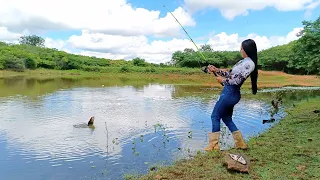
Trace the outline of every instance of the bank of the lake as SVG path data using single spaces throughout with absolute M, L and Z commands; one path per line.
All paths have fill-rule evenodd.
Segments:
M 16 76 L 26 76 L 32 78 L 55 78 L 59 77 L 68 78 L 97 78 L 112 79 L 119 78 L 117 79 L 139 80 L 143 79 L 152 82 L 172 84 L 189 84 L 206 85 L 214 87 L 222 87 L 215 79 L 213 75 L 202 73 L 199 69 L 199 73 L 197 70 L 193 69 L 182 68 L 178 72 L 177 68 L 172 72 L 162 69 L 166 68 L 159 69 L 155 72 L 120 72 L 116 71 L 106 72 L 84 71 L 78 70 L 53 70 L 45 69 L 27 70 L 23 72 L 19 72 L 3 70 L 0 71 L 0 78 Z M 276 71 L 259 71 L 258 88 L 262 89 L 263 88 L 281 87 L 288 86 L 320 86 L 320 77 L 315 75 L 297 75 L 287 74 L 282 72 Z M 243 84 L 243 88 L 250 88 L 251 85 L 250 78 Z
M 181 160 L 168 167 L 160 167 L 156 172 L 152 171 L 148 174 L 139 178 L 144 179 L 155 179 L 159 178 L 168 179 L 255 179 L 320 179 L 320 171 L 319 167 L 320 161 L 320 142 L 318 138 L 320 135 L 319 131 L 320 121 L 320 114 L 312 111 L 320 109 L 320 97 L 307 100 L 304 100 L 290 108 L 286 110 L 288 115 L 275 125 L 259 136 L 250 139 L 248 143 L 249 149 L 246 151 L 241 151 L 251 158 L 251 168 L 249 174 L 230 172 L 222 165 L 223 159 L 223 153 L 216 152 L 202 153 L 197 154 L 194 158 L 187 160 Z M 125 179 L 135 179 L 138 175 L 127 175 Z M 234 150 L 228 151 L 236 153 L 240 151 Z

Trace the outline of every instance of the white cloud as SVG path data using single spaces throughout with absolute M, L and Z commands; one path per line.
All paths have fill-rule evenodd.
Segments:
M 305 16 L 304 14 L 305 18 L 310 18 L 312 14 L 312 10 L 319 6 L 320 4 L 320 0 L 319 0 L 317 1 L 316 1 L 312 3 L 311 3 L 307 6 L 306 6 L 305 10 L 306 8 Z
M 209 39 L 208 44 L 211 44 L 213 49 L 216 50 L 236 50 L 236 51 L 240 50 L 240 46 L 242 41 L 249 38 L 253 39 L 256 42 L 258 50 L 259 51 L 275 46 L 279 45 L 286 44 L 299 38 L 295 35 L 303 28 L 295 28 L 285 36 L 273 36 L 269 37 L 265 36 L 261 36 L 256 34 L 249 34 L 245 37 L 241 37 L 240 38 L 238 34 L 233 34 L 227 35 L 225 32 L 215 35 Z
M 169 13 L 164 17 L 160 17 L 160 11 L 149 10 L 142 8 L 134 8 L 124 0 L 118 0 L 114 1 L 108 0 L 84 0 L 80 1 L 70 0 L 43 1 L 33 0 L 26 1 L 14 0 L 8 1 L 1 1 L 0 12 L 0 26 L 6 26 L 10 31 L 19 32 L 27 29 L 31 32 L 41 32 L 45 30 L 77 29 L 78 30 L 84 29 L 94 32 L 100 32 L 112 35 L 139 36 L 140 35 L 154 35 L 159 37 L 172 36 L 178 35 L 181 29 Z M 189 14 L 184 11 L 180 6 L 173 12 L 183 26 L 194 26 L 195 22 Z
M 6 42 L 17 41 L 21 35 L 22 34 L 17 33 L 9 32 L 7 28 L 5 27 L 0 27 L 0 41 Z
M 144 36 L 122 36 L 99 34 L 95 33 L 91 33 L 87 31 L 83 31 L 81 36 L 77 36 L 75 35 L 70 37 L 68 41 L 71 45 L 73 49 L 74 48 L 85 50 L 79 54 L 85 55 L 115 59 L 124 59 L 128 60 L 136 57 L 140 57 L 146 59 L 146 61 L 155 63 L 166 62 L 170 60 L 173 52 L 179 50 L 186 48 L 193 48 L 193 44 L 187 39 L 177 39 L 175 38 L 169 41 L 156 40 L 149 43 L 147 38 Z
M 112 59 L 124 59 L 128 60 L 136 57 L 140 57 L 146 59 L 146 61 L 156 63 L 164 63 L 170 61 L 173 52 L 187 48 L 197 49 L 189 39 L 174 39 L 167 41 L 157 40 L 149 43 L 147 38 L 143 36 L 130 37 L 99 34 L 83 31 L 81 35 L 77 36 L 75 35 L 70 37 L 68 43 L 74 48 L 83 50 L 80 54 L 84 55 L 100 57 Z M 214 50 L 239 50 L 242 41 L 249 38 L 254 39 L 257 44 L 258 50 L 266 49 L 274 46 L 288 43 L 299 38 L 295 35 L 303 28 L 295 28 L 285 36 L 273 36 L 269 37 L 265 36 L 260 36 L 256 34 L 249 34 L 245 37 L 241 37 L 237 34 L 227 34 L 224 32 L 218 34 L 212 35 L 206 43 L 210 44 Z M 200 42 L 196 44 L 200 49 Z
M 9 30 L 5 27 L 0 27 L 0 41 L 8 43 L 18 44 L 19 43 L 19 39 L 22 35 L 29 34 L 28 32 L 16 33 L 8 31 Z M 67 48 L 68 46 L 67 42 L 62 40 L 56 40 L 49 38 L 45 38 L 45 47 L 52 48 L 54 48 L 65 51 L 69 53 L 72 53 L 72 51 L 71 51 Z
M 215 8 L 219 9 L 222 15 L 226 18 L 230 20 L 237 16 L 242 15 L 248 15 L 248 10 L 261 10 L 267 7 L 273 7 L 280 11 L 284 11 L 307 10 L 310 14 L 312 9 L 316 8 L 319 4 L 319 0 L 241 0 L 243 1 L 235 0 L 185 0 L 185 5 L 188 10 L 193 13 L 199 10 L 209 8 Z
M 56 40 L 49 38 L 45 38 L 45 46 L 49 48 L 54 48 L 61 49 L 65 47 L 66 46 L 66 42 L 62 40 Z
M 64 51 L 68 53 L 72 53 L 76 54 L 70 49 L 72 49 L 70 45 L 70 43 L 69 45 L 66 41 L 60 40 L 56 40 L 49 38 L 45 38 L 45 47 L 49 48 L 53 48 Z

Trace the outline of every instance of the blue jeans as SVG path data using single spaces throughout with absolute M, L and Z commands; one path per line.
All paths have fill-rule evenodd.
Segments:
M 212 125 L 212 132 L 216 132 L 220 131 L 220 120 L 221 118 L 231 132 L 237 131 L 238 129 L 232 120 L 233 110 L 234 106 L 241 100 L 240 88 L 239 86 L 231 85 L 226 85 L 222 91 L 218 100 L 216 103 L 211 115 Z

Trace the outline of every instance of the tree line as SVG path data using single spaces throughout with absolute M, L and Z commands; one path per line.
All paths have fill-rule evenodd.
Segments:
M 136 67 L 169 67 L 192 68 L 198 68 L 205 65 L 212 64 L 218 67 L 230 67 L 242 58 L 239 51 L 214 51 L 210 45 L 201 45 L 200 50 L 206 58 L 205 62 L 199 53 L 193 49 L 187 48 L 182 51 L 177 51 L 173 53 L 170 61 L 166 63 L 156 64 L 146 62 L 144 59 L 138 57 L 129 61 L 123 60 L 115 60 L 71 54 L 52 48 L 48 48 L 44 46 L 44 39 L 35 35 L 21 36 L 18 44 L 11 44 L 0 42 L 0 70 L 7 69 L 18 71 L 22 71 L 26 69 L 33 69 L 40 68 L 64 70 L 77 69 L 91 71 L 96 71 L 102 68 L 111 67 L 122 67 L 121 72 L 127 71 L 129 66 Z M 259 52 L 258 56 L 259 60 L 259 69 L 266 70 L 274 70 L 297 74 L 320 74 L 320 15 L 316 21 L 302 21 L 304 27 L 302 31 L 296 36 L 300 36 L 300 38 L 287 44 L 270 48 Z
M 65 70 L 76 69 L 88 71 L 98 71 L 102 68 L 113 67 L 123 67 L 122 71 L 126 72 L 129 66 L 134 66 L 145 67 L 149 66 L 156 67 L 164 67 L 168 66 L 164 64 L 155 64 L 146 62 L 145 60 L 138 57 L 128 61 L 120 59 L 116 60 L 79 55 L 68 53 L 64 51 L 60 51 L 54 48 L 49 48 L 45 47 L 43 38 L 39 36 L 35 35 L 30 35 L 26 36 L 21 36 L 19 40 L 19 44 L 11 44 L 0 42 L 0 70 L 9 69 L 7 70 L 22 71 L 26 69 L 33 69 L 40 68 L 61 70 Z

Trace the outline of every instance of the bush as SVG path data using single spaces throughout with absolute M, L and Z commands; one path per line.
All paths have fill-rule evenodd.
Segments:
M 120 70 L 120 72 L 124 73 L 125 72 L 130 72 L 130 68 L 127 66 L 122 66 Z
M 83 66 L 81 69 L 85 71 L 102 72 L 103 70 L 103 68 L 98 66 Z
M 152 73 L 156 72 L 156 69 L 153 67 L 149 67 L 145 69 L 145 72 L 152 72 Z
M 4 66 L 5 68 L 6 69 L 10 69 L 15 71 L 19 71 L 21 72 L 25 70 L 25 67 L 24 60 L 21 59 L 14 56 L 13 55 L 10 59 L 6 59 L 5 62 Z
M 38 68 L 39 67 L 47 69 L 55 69 L 56 65 L 56 63 L 52 61 L 47 60 L 43 60 L 41 59 L 38 64 Z
M 36 69 L 37 67 L 37 61 L 33 58 L 29 57 L 25 59 L 25 64 L 26 68 L 31 69 Z
M 131 61 L 133 61 L 133 65 L 136 66 L 140 66 L 145 67 L 146 65 L 146 63 L 144 59 L 136 58 Z

